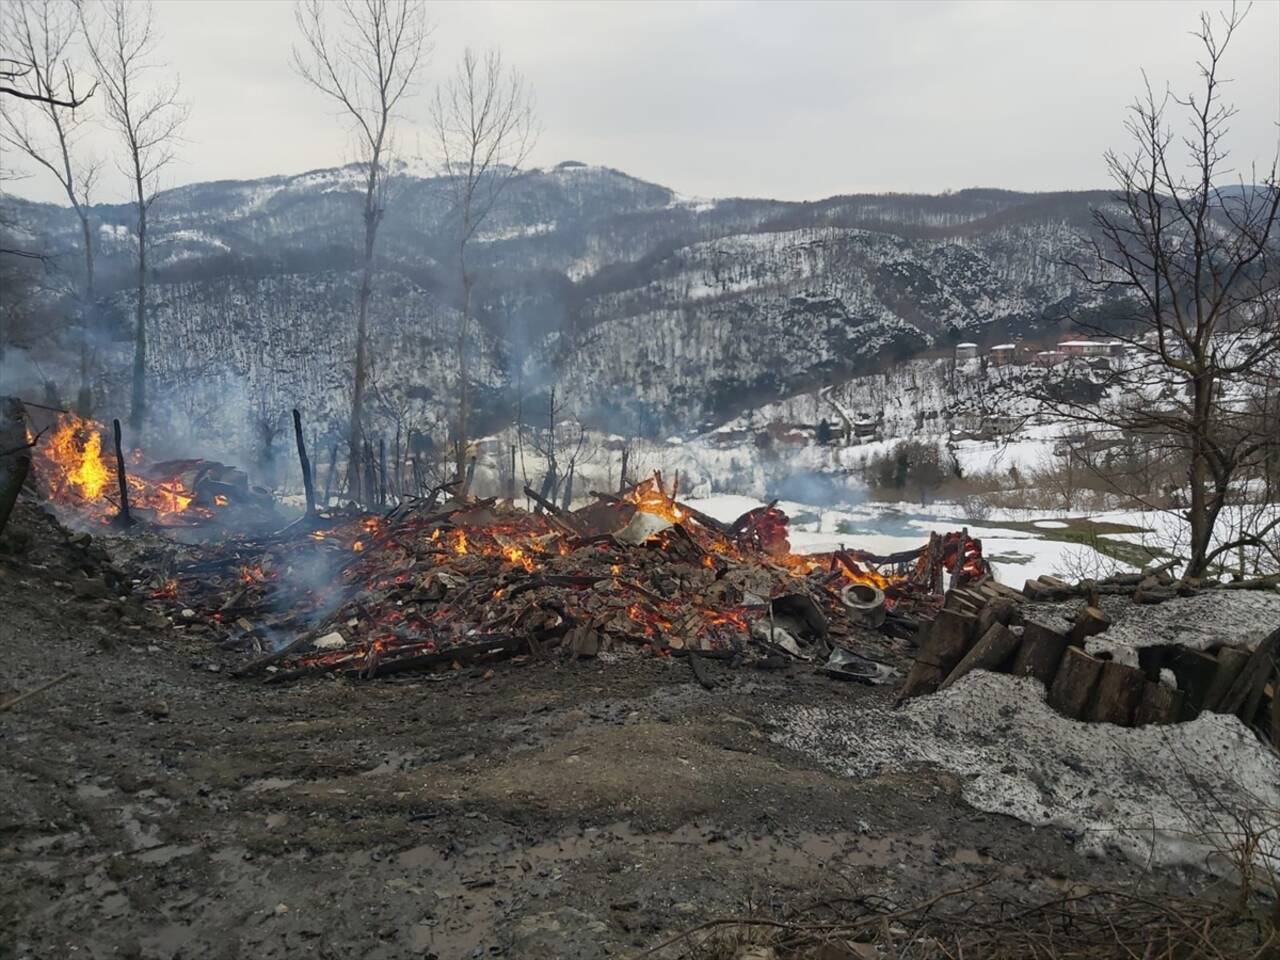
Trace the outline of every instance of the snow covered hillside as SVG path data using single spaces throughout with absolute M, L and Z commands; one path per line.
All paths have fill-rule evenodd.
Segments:
M 603 428 L 655 436 L 723 422 L 739 413 L 962 338 L 1001 338 L 1054 325 L 1067 307 L 1088 301 L 1061 264 L 1079 253 L 1099 193 L 1037 194 L 975 189 L 942 196 L 861 196 L 801 204 L 762 200 L 692 200 L 610 169 L 571 162 L 519 176 L 476 239 L 476 302 L 483 330 L 478 373 L 486 417 L 510 416 L 516 397 L 556 385 L 575 410 Z M 180 371 L 203 370 L 235 390 L 220 389 L 230 417 L 248 420 L 264 392 L 302 406 L 325 433 L 341 431 L 350 378 L 350 342 L 360 225 L 358 170 L 341 168 L 255 181 L 194 184 L 160 194 L 152 209 L 154 284 L 149 320 L 152 372 L 162 387 Z M 445 182 L 405 166 L 379 237 L 380 284 L 371 313 L 379 388 L 413 409 L 414 429 L 441 439 L 457 383 L 450 357 L 456 298 L 450 243 L 452 217 Z M 100 307 L 94 335 L 103 346 L 96 390 L 99 407 L 121 412 L 130 346 L 130 260 L 134 242 L 126 206 L 96 206 Z M 78 267 L 78 224 L 67 209 L 3 197 L 6 214 L 27 247 L 48 252 L 70 287 Z M 10 344 L 4 376 L 23 393 L 52 380 L 58 393 L 75 393 L 75 359 L 69 332 L 61 350 Z

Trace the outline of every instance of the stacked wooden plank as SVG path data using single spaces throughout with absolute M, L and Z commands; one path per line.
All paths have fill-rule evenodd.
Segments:
M 900 700 L 945 689 L 976 668 L 1037 679 L 1045 685 L 1048 703 L 1061 714 L 1082 721 L 1131 726 L 1171 723 L 1191 719 L 1206 711 L 1233 714 L 1274 742 L 1280 743 L 1280 709 L 1277 705 L 1277 686 L 1280 681 L 1280 628 L 1253 650 L 1228 645 L 1206 652 L 1177 645 L 1152 646 L 1138 650 L 1138 667 L 1101 655 L 1093 656 L 1084 649 L 1087 639 L 1105 631 L 1111 623 L 1104 612 L 1087 600 L 1075 610 L 1070 624 L 1055 622 L 1020 605 L 1018 592 L 990 582 L 949 593 L 938 617 L 920 628 L 920 650 L 900 692 Z M 1043 589 L 1058 591 L 1067 585 L 1048 577 Z M 1176 688 L 1163 680 L 1167 670 L 1176 679 Z

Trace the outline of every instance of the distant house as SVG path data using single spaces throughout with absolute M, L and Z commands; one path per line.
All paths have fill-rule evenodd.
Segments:
M 994 345 L 990 350 L 989 355 L 990 361 L 997 365 L 1004 365 L 1016 362 L 1017 356 L 1017 345 L 1012 343 Z
M 1033 358 L 1034 363 L 1041 366 L 1053 366 L 1064 361 L 1067 357 L 1066 353 L 1059 349 L 1038 351 Z
M 1123 351 L 1123 344 L 1116 341 L 1071 340 L 1060 342 L 1058 349 L 1067 356 L 1083 356 L 1100 357 L 1119 356 Z
M 955 360 L 960 361 L 976 359 L 979 353 L 979 346 L 975 343 L 966 342 L 957 344 L 955 350 Z

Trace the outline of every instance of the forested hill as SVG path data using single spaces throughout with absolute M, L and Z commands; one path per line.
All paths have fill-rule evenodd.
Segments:
M 750 199 L 696 200 L 607 168 L 569 162 L 518 176 L 477 238 L 474 251 L 483 339 L 474 373 L 492 420 L 504 417 L 517 386 L 526 393 L 555 382 L 579 410 L 628 431 L 672 431 L 724 419 L 745 408 L 939 344 L 965 339 L 1003 338 L 1056 320 L 1084 297 L 1064 262 L 1081 258 L 1092 207 L 1107 200 L 1104 192 L 1027 194 L 981 188 L 938 196 L 860 195 L 803 203 Z M 340 419 L 347 387 L 356 269 L 361 241 L 359 170 L 349 166 L 286 177 L 195 184 L 161 193 L 153 206 L 152 374 L 161 386 L 197 372 L 222 384 L 235 384 L 249 405 L 278 396 L 304 396 L 320 416 Z M 395 183 L 379 242 L 379 284 L 372 315 L 376 373 L 385 407 L 439 430 L 456 375 L 451 360 L 455 277 L 452 215 L 446 183 L 405 170 Z M 134 240 L 128 206 L 95 207 L 104 339 L 112 343 L 98 391 L 109 397 L 124 373 L 128 352 L 129 273 Z M 5 198 L 5 217 L 25 245 L 49 253 L 69 280 L 78 268 L 79 226 L 68 209 Z

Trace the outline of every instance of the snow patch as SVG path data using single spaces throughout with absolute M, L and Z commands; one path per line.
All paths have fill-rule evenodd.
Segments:
M 1072 832 L 1084 852 L 1100 856 L 1115 850 L 1142 864 L 1226 868 L 1219 851 L 1237 839 L 1238 824 L 1222 810 L 1280 815 L 1280 760 L 1234 717 L 1209 713 L 1184 724 L 1135 728 L 1083 723 L 1065 718 L 1048 707 L 1043 686 L 1033 679 L 976 671 L 943 692 L 911 700 L 900 711 L 879 707 L 797 707 L 778 717 L 773 741 L 808 755 L 841 774 L 860 779 L 926 764 L 963 778 L 963 799 L 978 809 Z M 1257 859 L 1280 869 L 1280 839 L 1273 832 Z

